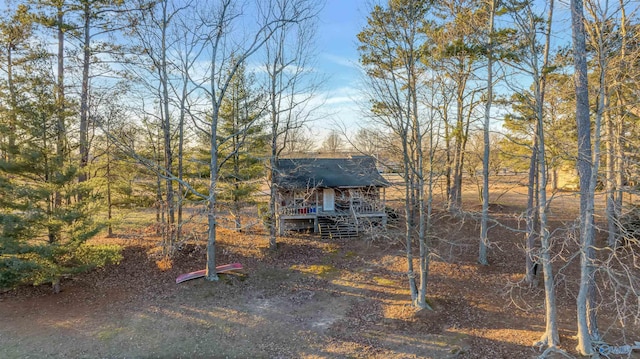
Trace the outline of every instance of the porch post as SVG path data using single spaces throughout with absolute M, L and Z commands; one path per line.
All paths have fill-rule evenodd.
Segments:
M 319 231 L 318 215 L 319 209 L 318 199 L 319 199 L 318 195 L 318 191 L 317 186 L 314 190 L 315 196 L 315 205 L 314 203 L 315 208 L 313 212 L 314 214 L 314 233 L 318 233 Z
M 382 187 L 383 196 L 382 203 L 383 207 L 383 211 L 386 207 L 386 187 Z
M 355 192 L 355 190 L 353 189 L 348 189 L 349 197 L 349 210 L 354 213 L 355 213 L 355 209 L 353 207 L 353 196 Z
M 382 222 L 383 228 L 386 228 L 387 226 L 387 222 L 388 220 L 386 210 L 386 187 L 382 187 L 383 196 L 382 197 L 382 212 L 384 213 L 382 218 Z

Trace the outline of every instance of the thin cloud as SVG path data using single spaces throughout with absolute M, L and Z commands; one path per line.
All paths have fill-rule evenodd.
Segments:
M 351 58 L 332 54 L 328 53 L 324 53 L 323 52 L 322 57 L 331 62 L 338 65 L 350 68 L 356 68 L 358 67 L 357 62 L 358 61 Z

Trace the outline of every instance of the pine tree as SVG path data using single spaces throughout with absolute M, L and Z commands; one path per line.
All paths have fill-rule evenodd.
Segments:
M 0 287 L 8 287 L 22 283 L 40 284 L 51 282 L 57 292 L 61 277 L 112 259 L 117 260 L 117 253 L 109 249 L 110 256 L 100 248 L 85 246 L 85 242 L 102 228 L 91 216 L 99 202 L 76 183 L 77 168 L 61 146 L 61 119 L 72 113 L 72 106 L 68 103 L 61 109 L 60 99 L 52 96 L 59 84 L 52 71 L 52 61 L 55 57 L 48 54 L 28 35 L 21 39 L 23 45 L 28 44 L 32 51 L 19 62 L 13 63 L 12 75 L 2 79 L 4 84 L 11 84 L 12 91 L 0 93 L 1 102 L 9 104 L 0 115 L 0 126 L 12 128 L 12 139 L 2 143 L 0 151 L 9 155 L 0 158 Z M 76 200 L 82 192 L 85 196 L 85 201 Z M 3 57 L 1 65 L 6 66 L 9 60 Z
M 263 102 L 262 96 L 253 89 L 251 84 L 255 83 L 255 75 L 246 72 L 246 67 L 243 63 L 237 69 L 228 88 L 226 96 L 223 100 L 220 111 L 219 155 L 222 160 L 220 172 L 220 200 L 229 203 L 229 208 L 234 219 L 236 230 L 241 230 L 241 210 L 251 197 L 258 189 L 258 179 L 263 177 L 264 167 L 261 159 L 265 156 L 267 144 L 264 125 L 260 123 Z

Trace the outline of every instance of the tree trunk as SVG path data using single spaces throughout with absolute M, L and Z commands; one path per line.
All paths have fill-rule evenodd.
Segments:
M 183 159 L 184 157 L 184 131 L 186 111 L 186 100 L 188 92 L 187 84 L 187 80 L 185 77 L 184 80 L 180 102 L 179 128 L 178 147 L 178 188 L 176 234 L 175 239 L 178 244 L 182 239 L 183 213 L 185 190 L 183 183 L 184 173 Z
M 615 169 L 615 163 L 614 142 L 616 141 L 614 137 L 614 129 L 615 127 L 612 116 L 606 116 L 605 126 L 606 130 L 605 151 L 605 160 L 606 164 L 605 177 L 605 189 L 606 203 L 605 214 L 607 221 L 608 233 L 608 237 L 607 241 L 609 246 L 614 249 L 617 245 L 618 235 L 618 222 L 615 196 L 618 185 L 616 182 Z
M 525 217 L 526 225 L 526 255 L 525 276 L 527 283 L 531 284 L 535 283 L 535 267 L 536 263 L 534 254 L 535 242 L 537 235 L 539 212 L 536 205 L 537 201 L 538 178 L 538 139 L 539 137 L 537 124 L 535 127 L 528 179 L 526 218 Z
M 620 214 L 622 206 L 623 167 L 623 159 L 624 155 L 622 147 L 625 111 L 624 90 L 621 84 L 624 80 L 627 63 L 627 20 L 624 0 L 620 0 L 620 34 L 621 44 L 620 48 L 617 83 L 614 86 L 614 91 L 617 96 L 618 106 L 617 115 L 607 115 L 606 128 L 606 135 L 607 139 L 606 146 L 607 181 L 606 194 L 606 213 L 608 228 L 608 245 L 613 248 L 617 247 L 620 234 Z
M 167 54 L 167 41 L 166 34 L 169 22 L 167 12 L 167 2 L 163 2 L 162 7 L 163 14 L 161 36 L 161 61 L 159 71 L 162 92 L 161 96 L 162 110 L 162 125 L 164 145 L 164 168 L 167 175 L 165 180 L 166 194 L 167 218 L 167 226 L 165 229 L 166 242 L 163 249 L 166 255 L 171 255 L 173 251 L 173 243 L 175 235 L 175 211 L 173 181 L 168 174 L 172 173 L 173 169 L 173 159 L 171 135 L 171 125 L 169 109 L 169 92 Z
M 408 153 L 406 153 L 407 149 L 406 139 L 404 139 L 403 147 L 405 148 L 404 161 L 405 191 L 405 214 L 406 218 L 405 223 L 405 239 L 407 263 L 407 274 L 412 301 L 415 303 L 418 297 L 418 292 L 413 264 L 413 239 L 412 233 L 414 228 L 413 219 L 414 216 L 413 211 L 412 193 L 414 192 L 414 185 L 410 174 Z
M 217 281 L 219 278 L 216 271 L 216 239 L 217 219 L 216 196 L 218 172 L 218 155 L 217 132 L 219 107 L 217 102 L 213 100 L 213 104 L 212 119 L 210 129 L 210 153 L 211 157 L 210 162 L 210 176 L 209 191 L 207 207 L 208 233 L 207 250 L 206 279 L 210 281 Z M 214 88 L 213 79 L 212 81 L 212 88 Z M 214 78 L 212 69 L 212 79 Z
M 557 308 L 556 308 L 554 280 L 551 259 L 551 253 L 550 236 L 547 221 L 546 206 L 547 208 L 546 191 L 547 182 L 546 169 L 546 160 L 542 111 L 542 103 L 539 103 L 538 118 L 539 145 L 538 166 L 540 173 L 539 177 L 541 182 L 538 189 L 539 207 L 538 209 L 540 221 L 540 233 L 541 243 L 540 258 L 544 276 L 545 300 L 546 328 L 541 340 L 544 343 L 549 347 L 556 347 L 559 343 L 559 338 L 557 320 Z
M 58 55 L 57 58 L 57 98 L 56 149 L 56 155 L 55 166 L 56 176 L 60 176 L 64 161 L 65 143 L 66 131 L 65 118 L 66 104 L 64 86 L 64 48 L 65 36 L 63 29 L 64 13 L 61 7 L 58 7 L 57 18 Z M 62 195 L 57 189 L 54 195 L 54 208 L 60 207 L 62 203 Z M 55 240 L 58 236 L 58 232 L 49 237 Z
M 12 46 L 7 46 L 6 51 L 7 62 L 6 66 L 7 76 L 7 86 L 9 91 L 10 101 L 10 109 L 8 117 L 9 123 L 8 127 L 9 131 L 7 135 L 8 139 L 8 148 L 5 154 L 5 160 L 8 162 L 13 160 L 13 155 L 16 150 L 15 146 L 17 125 L 18 124 L 17 107 L 17 99 L 13 77 L 13 71 Z
M 446 200 L 449 207 L 453 201 L 452 194 L 452 167 L 451 144 L 451 138 L 449 126 L 447 119 L 444 120 L 445 142 L 446 162 L 445 166 L 446 194 Z
M 597 324 L 591 322 L 589 314 L 592 309 L 589 304 L 594 285 L 592 262 L 594 258 L 594 254 L 593 198 L 590 194 L 590 190 L 592 174 L 591 162 L 592 158 L 591 147 L 591 131 L 589 111 L 589 102 L 585 36 L 583 6 L 582 0 L 571 0 L 573 52 L 575 71 L 574 75 L 576 98 L 576 120 L 578 139 L 578 154 L 577 167 L 579 176 L 580 192 L 580 267 L 581 271 L 580 284 L 577 301 L 578 343 L 577 350 L 582 355 L 590 355 L 594 353 L 592 345 L 591 331 L 592 325 Z
M 478 261 L 482 265 L 488 265 L 487 251 L 488 237 L 488 224 L 490 197 L 489 188 L 489 170 L 490 148 L 490 115 L 493 97 L 493 44 L 492 39 L 493 35 L 496 0 L 492 0 L 490 3 L 488 46 L 487 80 L 487 99 L 485 105 L 483 136 L 484 147 L 483 158 L 483 173 L 482 202 L 482 211 Z
M 271 128 L 271 154 L 269 166 L 270 177 L 269 221 L 269 248 L 274 251 L 277 247 L 277 227 L 276 222 L 278 219 L 278 214 L 276 211 L 276 204 L 277 190 L 275 181 L 278 174 L 276 173 L 278 158 L 278 143 L 280 127 L 280 122 L 278 110 L 277 92 L 278 92 L 276 69 L 279 57 L 277 56 L 269 66 L 274 66 L 270 72 L 270 106 Z
M 277 244 L 276 240 L 277 236 L 277 224 L 278 216 L 276 208 L 277 189 L 274 180 L 277 175 L 276 170 L 277 161 L 277 157 L 273 150 L 269 163 L 269 169 L 271 181 L 270 186 L 269 211 L 268 223 L 269 227 L 269 246 L 271 250 L 275 250 L 277 248 Z
M 80 121 L 79 148 L 80 162 L 79 167 L 78 182 L 82 183 L 87 180 L 87 172 L 86 168 L 88 164 L 89 153 L 88 134 L 88 117 L 89 75 L 89 71 L 91 58 L 90 55 L 90 27 L 91 15 L 90 7 L 91 2 L 88 1 L 83 4 L 83 18 L 84 22 L 83 31 L 83 48 L 82 77 L 80 109 Z M 82 200 L 82 191 L 78 197 Z
M 541 252 L 541 260 L 544 276 L 546 325 L 545 332 L 541 339 L 549 348 L 556 347 L 559 343 L 559 337 L 557 319 L 557 311 L 555 297 L 555 287 L 551 257 L 551 252 L 550 236 L 547 219 L 547 168 L 544 127 L 544 106 L 546 90 L 547 68 L 549 61 L 550 39 L 554 5 L 552 0 L 549 9 L 545 38 L 546 36 L 543 58 L 542 71 L 538 77 L 539 81 L 534 84 L 536 94 L 536 112 L 539 141 L 538 167 L 539 171 L 538 199 L 540 226 Z
M 113 237 L 112 214 L 112 210 L 113 205 L 112 200 L 112 182 L 111 163 L 112 159 L 111 146 L 111 139 L 109 135 L 105 136 L 106 142 L 106 173 L 105 173 L 107 189 L 107 204 L 108 232 L 108 237 Z M 111 123 L 111 119 L 108 119 L 106 124 L 107 128 L 107 134 L 111 133 L 110 125 Z
M 418 216 L 418 234 L 420 262 L 420 285 L 417 300 L 414 305 L 422 309 L 431 309 L 426 300 L 428 282 L 430 249 L 427 242 L 426 235 L 428 230 L 425 203 L 425 188 L 424 168 L 423 135 L 418 111 L 417 80 L 418 74 L 416 73 L 413 44 L 413 41 L 409 41 L 409 51 L 410 57 L 408 61 L 409 78 L 408 95 L 411 101 L 411 117 L 413 137 L 415 141 L 416 161 L 414 170 L 418 181 L 417 194 Z

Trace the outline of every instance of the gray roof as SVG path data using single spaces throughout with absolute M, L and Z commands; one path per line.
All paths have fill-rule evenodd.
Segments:
M 372 186 L 381 187 L 385 187 L 389 186 L 389 182 L 380 175 L 376 167 L 376 160 L 370 156 L 353 156 L 349 158 L 301 158 L 279 159 L 276 166 L 276 176 L 273 182 L 278 186 L 284 188 L 337 187 L 368 187 Z

